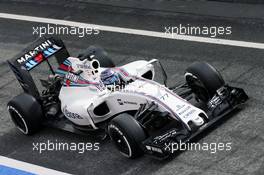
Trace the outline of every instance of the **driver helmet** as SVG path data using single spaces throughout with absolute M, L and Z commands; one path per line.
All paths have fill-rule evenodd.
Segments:
M 100 77 L 104 85 L 116 85 L 120 84 L 120 79 L 118 74 L 110 68 L 109 68 L 105 70 L 101 72 L 101 73 Z

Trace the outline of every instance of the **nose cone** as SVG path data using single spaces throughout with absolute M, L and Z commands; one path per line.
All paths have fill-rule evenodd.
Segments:
M 200 126 L 204 124 L 204 120 L 200 117 L 198 115 L 193 121 L 192 119 L 193 123 L 197 126 Z

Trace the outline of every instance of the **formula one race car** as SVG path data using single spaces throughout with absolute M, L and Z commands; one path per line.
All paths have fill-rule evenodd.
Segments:
M 96 134 L 103 133 L 111 139 L 122 154 L 130 158 L 135 158 L 145 153 L 160 158 L 167 158 L 172 152 L 165 146 L 171 143 L 187 142 L 191 141 L 210 127 L 220 121 L 239 105 L 244 103 L 248 98 L 244 90 L 227 85 L 217 70 L 207 63 L 197 62 L 190 65 L 186 70 L 183 83 L 173 87 L 167 87 L 167 75 L 161 63 L 156 59 L 148 61 L 144 60 L 139 60 L 117 67 L 102 48 L 91 46 L 77 57 L 70 56 L 62 40 L 52 37 L 38 39 L 20 55 L 8 61 L 9 65 L 24 91 L 25 92 L 13 98 L 8 104 L 8 110 L 15 125 L 22 133 L 29 135 L 36 132 L 43 126 L 49 126 L 80 134 Z M 40 93 L 36 82 L 31 75 L 31 71 L 43 63 L 47 65 L 51 73 L 44 79 L 40 79 L 41 85 L 44 90 Z M 158 67 L 163 78 L 163 83 L 154 82 L 155 72 L 154 67 Z M 55 64 L 51 63 L 53 56 L 59 67 L 54 68 Z

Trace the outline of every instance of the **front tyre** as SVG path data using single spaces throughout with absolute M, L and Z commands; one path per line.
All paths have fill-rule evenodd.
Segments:
M 140 147 L 141 142 L 146 139 L 146 134 L 143 129 L 137 121 L 130 115 L 126 113 L 124 113 L 119 115 L 112 120 L 111 121 L 108 126 L 108 132 L 112 140 L 119 151 L 125 156 L 129 158 L 135 158 L 140 156 L 143 155 L 143 151 Z
M 186 69 L 185 78 L 188 85 L 192 90 L 198 98 L 200 100 L 204 102 L 206 102 L 214 96 L 217 90 L 221 87 L 225 85 L 225 83 L 221 75 L 214 67 L 209 64 L 205 62 L 196 62 L 192 64 Z
M 15 125 L 23 134 L 27 135 L 31 135 L 35 133 L 41 128 L 41 124 L 43 117 L 41 106 L 36 99 L 32 96 L 28 94 L 24 93 L 21 94 L 15 97 L 10 101 L 8 102 L 7 107 L 8 110 L 10 114 L 12 120 Z

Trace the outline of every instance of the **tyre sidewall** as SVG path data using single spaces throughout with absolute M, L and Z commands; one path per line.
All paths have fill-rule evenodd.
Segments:
M 119 133 L 124 140 L 126 140 L 126 143 L 128 147 L 129 151 L 129 155 L 128 155 L 124 153 L 119 150 L 121 154 L 125 156 L 126 157 L 130 158 L 133 157 L 133 152 L 132 148 L 136 147 L 138 145 L 133 144 L 135 141 L 126 134 L 125 133 L 119 125 L 113 122 L 114 123 L 110 123 L 108 127 L 108 134 L 109 132 L 111 139 L 112 137 L 112 130 L 114 130 Z M 116 143 L 116 141 L 112 141 L 114 142 L 115 145 Z
M 27 135 L 29 134 L 28 125 L 23 116 L 24 115 L 20 113 L 18 109 L 17 111 L 17 107 L 14 106 L 16 105 L 8 105 L 8 110 L 10 114 L 11 118 L 11 119 L 16 126 L 23 134 Z M 16 113 L 18 118 L 19 116 L 22 121 L 24 125 L 25 129 L 23 129 L 19 126 L 15 123 L 17 123 L 11 113 L 13 112 Z
M 141 142 L 146 138 L 146 135 L 143 129 L 132 116 L 128 117 L 125 117 L 123 118 L 127 120 L 122 120 L 118 122 L 116 120 L 112 120 L 109 124 L 108 127 L 108 131 L 111 137 L 111 130 L 116 130 L 120 135 L 124 137 L 127 141 L 128 146 L 131 151 L 131 155 L 125 155 L 125 154 L 121 152 L 121 153 L 127 157 L 131 158 L 135 158 L 138 157 L 143 154 L 143 151 L 140 146 Z M 132 128 L 135 127 L 134 129 Z
M 25 126 L 27 129 L 28 130 L 21 133 L 28 135 L 29 135 L 33 134 L 41 128 L 41 124 L 43 120 L 43 115 L 42 110 L 40 105 L 35 98 L 30 95 L 24 93 L 18 96 L 17 96 L 10 101 L 7 105 L 8 110 L 11 116 L 12 114 L 10 113 L 14 112 L 18 115 L 26 126 Z M 12 115 L 11 117 L 12 120 L 16 125 L 16 121 L 15 123 Z M 21 127 L 20 129 L 17 125 L 16 126 L 21 132 Z

